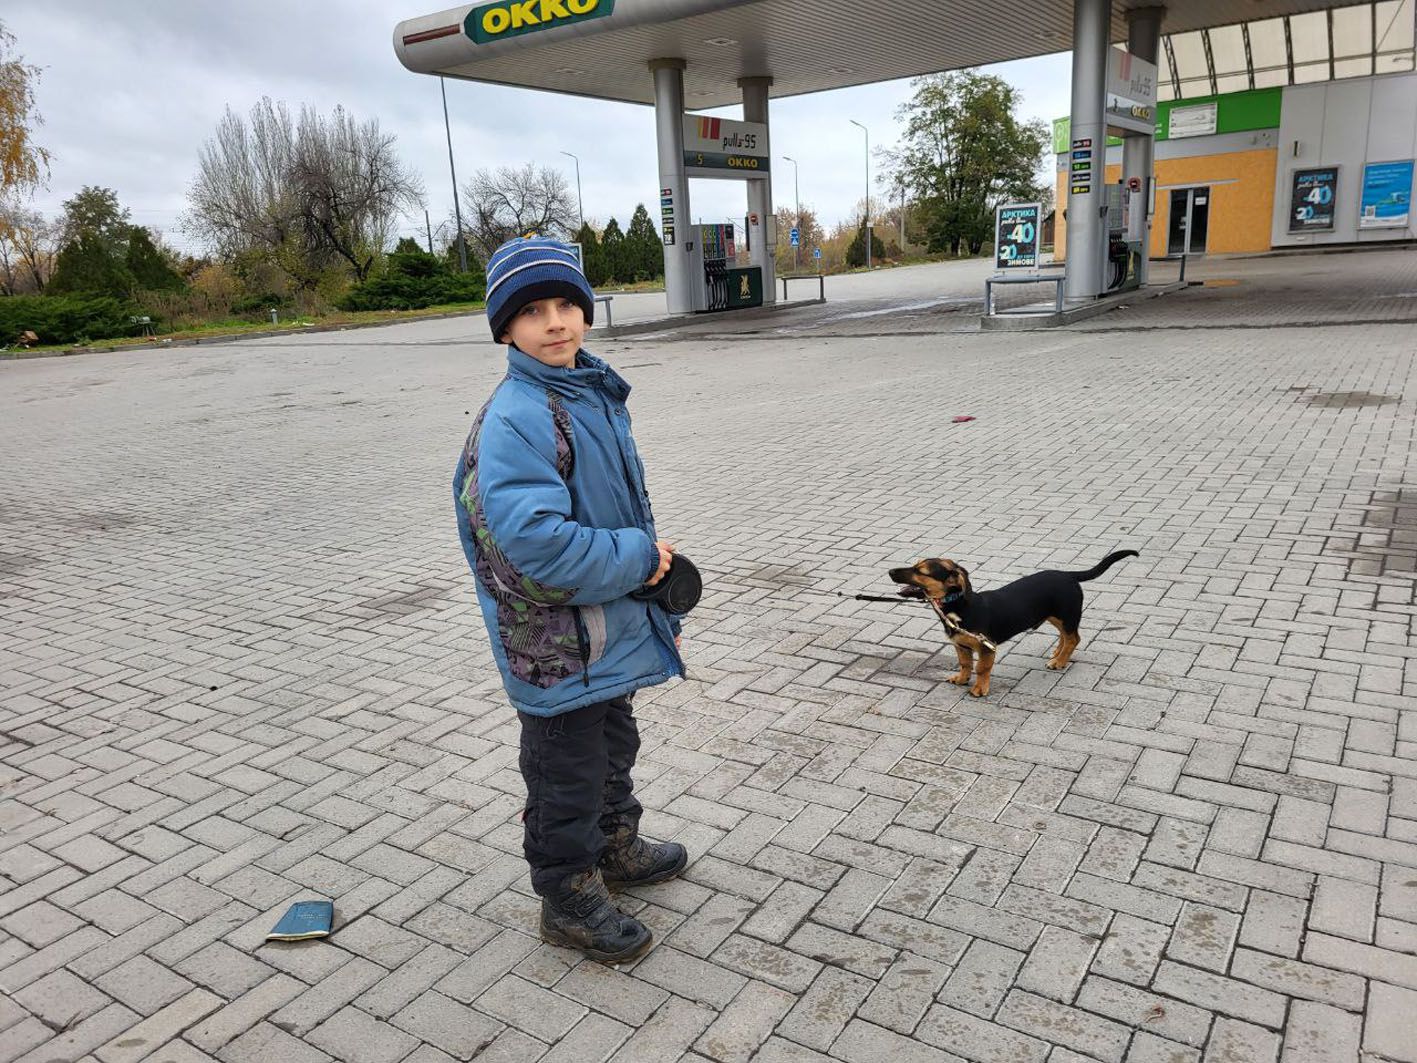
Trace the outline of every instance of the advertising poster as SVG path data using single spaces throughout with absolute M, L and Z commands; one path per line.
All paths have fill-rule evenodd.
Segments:
M 1023 268 L 1037 269 L 1039 263 L 1039 251 L 1041 231 L 1041 203 L 1036 203 L 1022 204 L 1003 204 L 998 207 L 996 213 L 996 269 Z
M 1408 226 L 1414 167 L 1413 159 L 1393 162 L 1371 163 L 1364 166 L 1360 205 L 1359 229 L 1402 227 Z
M 1336 195 L 1338 172 L 1337 166 L 1294 170 L 1292 177 L 1291 203 L 1288 228 L 1289 232 L 1331 231 L 1334 227 Z

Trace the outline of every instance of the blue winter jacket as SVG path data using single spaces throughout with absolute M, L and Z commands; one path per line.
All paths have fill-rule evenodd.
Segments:
M 653 576 L 659 562 L 653 518 L 625 402 L 630 386 L 605 362 L 582 349 L 573 369 L 550 367 L 509 346 L 508 372 L 475 420 L 452 482 L 461 542 L 476 579 L 479 602 L 508 697 L 518 710 L 541 716 L 555 715 L 683 675 L 683 664 L 673 642 L 679 625 L 658 606 L 627 597 Z

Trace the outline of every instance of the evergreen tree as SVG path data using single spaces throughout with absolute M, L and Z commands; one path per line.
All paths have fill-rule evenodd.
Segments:
M 126 268 L 133 278 L 135 287 L 142 290 L 180 290 L 185 287 L 183 279 L 171 266 L 159 247 L 155 244 L 146 228 L 133 225 L 129 232 L 126 255 Z
M 607 282 L 614 281 L 624 282 L 633 279 L 633 265 L 628 258 L 625 237 L 617 221 L 612 217 L 607 223 L 601 235 L 601 246 Z
M 483 300 L 485 278 L 480 266 L 470 259 L 468 273 L 456 272 L 456 253 L 452 260 L 425 252 L 413 239 L 404 239 L 384 260 L 380 268 L 364 282 L 355 286 L 340 299 L 340 306 L 350 310 L 414 309 L 435 305 L 472 302 Z
M 866 266 L 865 239 L 865 227 L 864 222 L 857 230 L 856 234 L 848 248 L 846 257 L 847 265 L 853 268 Z M 871 259 L 873 264 L 881 262 L 885 256 L 885 247 L 873 227 L 871 234 Z
M 581 247 L 583 271 L 592 287 L 598 287 L 604 284 L 607 278 L 604 254 L 599 238 L 589 223 L 583 223 L 575 238 Z
M 121 257 L 111 253 L 96 234 L 86 233 L 65 245 L 58 255 L 54 271 L 46 291 L 55 295 L 70 292 L 79 292 L 112 295 L 119 298 L 126 298 L 135 286 L 134 278 Z
M 663 275 L 663 246 L 644 205 L 638 203 L 626 234 L 626 240 L 634 273 L 633 280 L 650 280 Z

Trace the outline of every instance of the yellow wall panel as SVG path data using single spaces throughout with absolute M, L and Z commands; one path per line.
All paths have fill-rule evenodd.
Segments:
M 1250 151 L 1161 160 L 1156 163 L 1158 190 L 1149 251 L 1153 258 L 1167 254 L 1171 188 L 1211 185 L 1207 251 L 1213 253 L 1269 251 L 1277 153 L 1272 147 Z M 1063 261 L 1066 245 L 1066 223 L 1059 210 L 1055 240 L 1055 260 Z M 1056 202 L 1066 207 L 1067 199 L 1066 170 L 1057 173 Z M 1114 183 L 1120 179 L 1120 165 L 1107 165 L 1104 181 Z

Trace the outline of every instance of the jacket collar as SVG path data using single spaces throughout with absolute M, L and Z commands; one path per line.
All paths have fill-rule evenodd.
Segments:
M 508 375 L 554 391 L 567 398 L 576 398 L 591 389 L 601 389 L 620 402 L 625 401 L 631 389 L 630 385 L 606 362 L 582 348 L 577 354 L 575 368 L 565 368 L 549 366 L 531 357 L 513 345 L 508 345 Z

